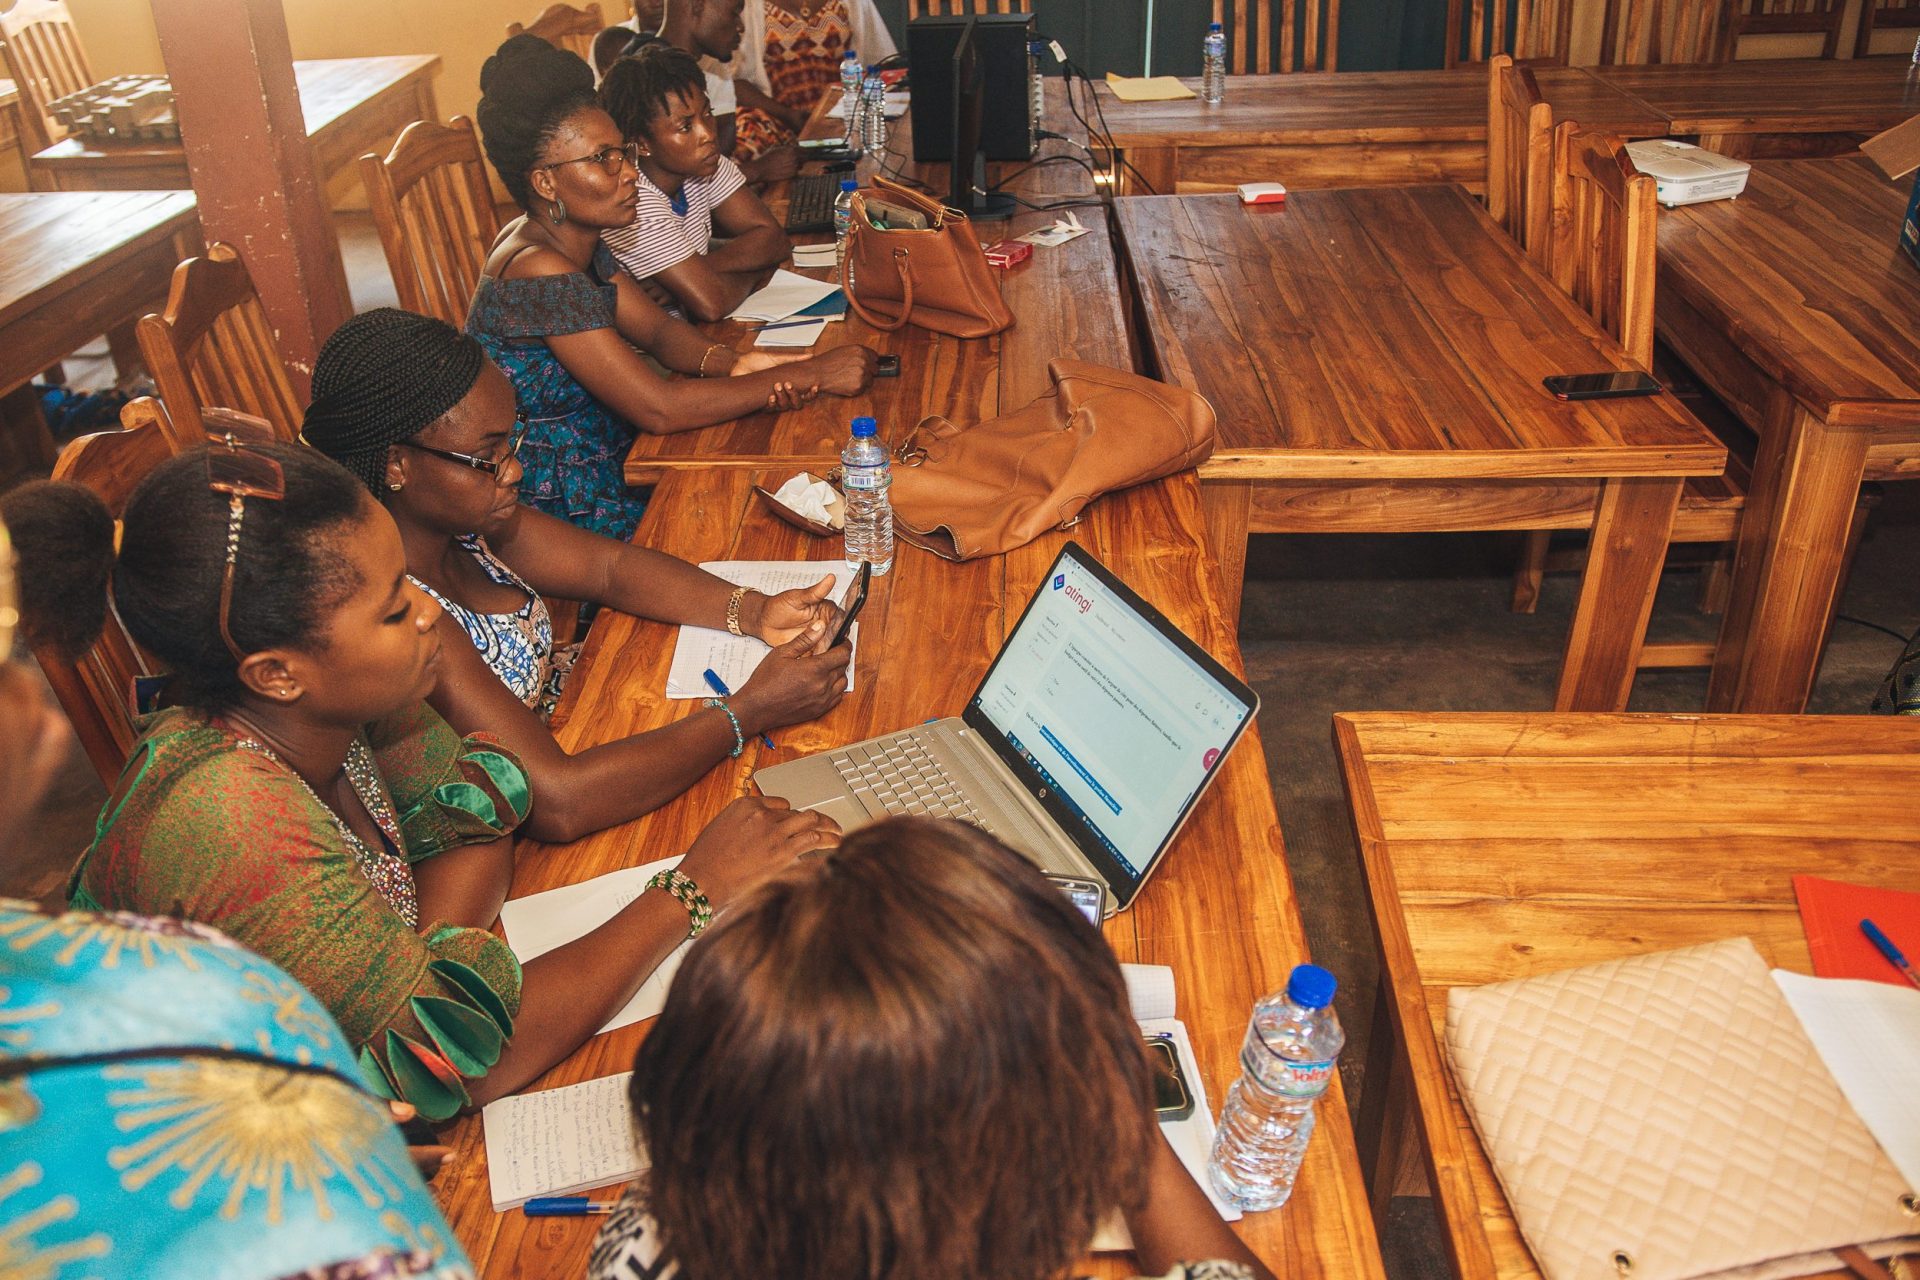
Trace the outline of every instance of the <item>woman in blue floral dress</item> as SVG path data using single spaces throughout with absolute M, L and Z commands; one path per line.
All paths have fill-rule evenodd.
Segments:
M 796 408 L 823 392 L 852 396 L 870 384 L 875 356 L 864 346 L 842 345 L 810 359 L 737 353 L 661 310 L 601 246 L 600 232 L 632 222 L 637 206 L 636 152 L 594 97 L 592 73 L 583 60 L 530 35 L 510 38 L 483 68 L 478 119 L 487 154 L 524 215 L 505 228 L 489 256 L 466 325 L 513 382 L 528 431 L 522 450 L 522 502 L 596 532 L 629 538 L 644 507 L 644 496 L 625 487 L 621 464 L 637 432 L 674 433 L 728 421 L 762 410 Z

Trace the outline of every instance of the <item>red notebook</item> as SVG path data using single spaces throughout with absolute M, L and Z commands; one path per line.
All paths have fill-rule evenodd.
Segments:
M 1856 978 L 1906 985 L 1906 980 L 1859 930 L 1861 918 L 1871 918 L 1916 968 L 1920 968 L 1920 893 L 1870 887 L 1804 875 L 1791 877 L 1816 976 L 1831 978 Z

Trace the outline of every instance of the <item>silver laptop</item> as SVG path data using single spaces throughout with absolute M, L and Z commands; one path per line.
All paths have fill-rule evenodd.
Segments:
M 761 770 L 753 776 L 762 793 L 829 814 L 847 831 L 894 814 L 958 818 L 982 826 L 1053 874 L 1106 885 L 1106 915 L 1130 906 L 1258 708 L 1257 696 L 1079 546 L 1066 544 L 962 714 Z

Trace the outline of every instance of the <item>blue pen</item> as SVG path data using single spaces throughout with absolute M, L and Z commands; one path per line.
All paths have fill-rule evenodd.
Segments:
M 1882 955 L 1916 987 L 1920 987 L 1920 976 L 1908 962 L 1900 950 L 1892 941 L 1872 920 L 1863 918 L 1858 922 L 1861 931 Z
M 586 1216 L 611 1214 L 616 1208 L 616 1203 L 595 1201 L 583 1196 L 557 1196 L 553 1197 L 537 1197 L 527 1200 L 522 1206 L 524 1214 L 529 1217 L 560 1216 Z
M 710 688 L 721 698 L 728 698 L 732 696 L 730 691 L 724 681 L 711 669 L 705 669 L 703 673 L 703 678 Z M 764 732 L 759 736 L 768 749 L 775 749 L 775 743 L 767 733 Z

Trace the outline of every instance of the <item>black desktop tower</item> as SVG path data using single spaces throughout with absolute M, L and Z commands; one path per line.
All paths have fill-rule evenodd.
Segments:
M 1024 160 L 1032 157 L 1028 99 L 1027 44 L 1036 34 L 1034 14 L 983 14 L 972 17 L 923 17 L 908 23 L 908 54 L 912 107 L 913 158 L 917 162 L 949 162 L 953 143 L 953 57 L 966 23 L 975 22 L 976 51 L 986 89 L 981 106 L 980 149 L 989 160 Z

